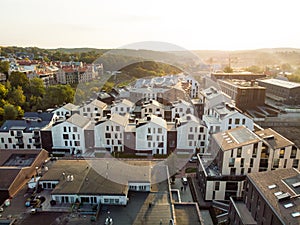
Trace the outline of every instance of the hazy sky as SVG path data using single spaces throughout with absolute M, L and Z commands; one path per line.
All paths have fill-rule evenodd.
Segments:
M 149 41 L 160 41 L 175 44 L 187 49 L 217 49 L 226 50 L 249 49 L 276 47 L 291 47 L 300 48 L 299 10 L 298 1 L 292 0 L 204 0 L 187 0 L 183 1 L 169 0 L 86 0 L 0 0 L 0 46 L 34 46 L 46 48 L 71 47 L 117 48 L 134 42 Z

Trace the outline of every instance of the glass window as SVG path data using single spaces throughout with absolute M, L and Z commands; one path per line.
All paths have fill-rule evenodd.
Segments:
M 234 167 L 235 163 L 235 158 L 230 158 L 229 161 L 229 167 Z

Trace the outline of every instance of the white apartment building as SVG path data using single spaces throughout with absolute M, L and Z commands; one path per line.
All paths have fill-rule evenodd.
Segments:
M 98 148 L 104 148 L 110 151 L 111 152 L 123 152 L 124 135 L 124 131 L 127 124 L 128 124 L 129 114 L 122 116 L 116 113 L 115 113 L 110 116 L 109 114 L 107 118 L 104 118 L 95 125 L 95 147 Z
M 178 119 L 175 123 L 177 123 L 176 127 L 177 133 L 177 149 L 189 149 L 194 150 L 194 151 L 199 148 L 200 152 L 204 152 L 205 148 L 207 145 L 208 138 L 207 129 L 204 125 L 200 120 L 200 119 L 191 114 L 187 114 L 187 115 Z
M 65 120 L 67 118 L 65 117 L 70 117 L 73 113 L 78 111 L 79 110 L 79 106 L 75 105 L 71 103 L 68 103 L 64 105 L 63 106 L 56 109 L 51 112 L 53 113 L 59 117 L 60 118 Z
M 100 119 L 103 115 L 103 109 L 104 111 L 107 107 L 107 104 L 99 100 L 96 99 L 91 102 L 79 108 L 79 114 L 82 116 L 89 118 L 96 118 Z
M 157 116 L 164 117 L 164 105 L 155 100 L 150 100 L 143 103 L 141 110 L 141 117 L 143 118 L 147 115 L 152 115 L 152 114 Z
M 132 112 L 135 105 L 134 103 L 126 99 L 121 99 L 123 100 L 119 100 L 115 102 L 111 105 L 111 114 L 115 114 L 116 113 L 124 116 L 126 113 L 130 113 Z
M 186 80 L 190 85 L 190 92 L 189 94 L 191 99 L 199 98 L 200 90 L 200 85 L 198 81 L 194 78 L 191 76 L 187 76 L 183 79 Z
M 211 108 L 207 111 L 207 114 L 203 115 L 203 120 L 207 126 L 208 129 L 210 134 L 228 130 L 237 127 L 241 126 L 245 126 L 251 130 L 253 130 L 254 125 L 253 124 L 253 120 L 242 113 L 241 113 L 233 106 L 227 103 L 228 104 L 222 103 L 219 104 Z
M 219 133 L 213 135 L 211 149 L 216 151 L 213 163 L 205 165 L 207 161 L 204 158 L 200 159 L 199 174 L 199 178 L 202 184 L 201 189 L 204 194 L 205 200 L 229 200 L 229 196 L 234 196 L 241 197 L 243 185 L 245 179 L 245 175 L 249 173 L 274 170 L 280 168 L 294 168 L 299 169 L 300 150 L 295 145 L 295 144 L 271 129 L 262 130 L 255 133 L 243 126 Z
M 85 153 L 86 149 L 86 138 L 94 138 L 92 137 L 85 137 L 85 132 L 84 134 L 85 129 L 87 129 L 91 123 L 90 119 L 87 118 L 80 115 L 76 113 L 66 120 L 62 122 L 57 123 L 53 125 L 51 131 L 52 133 L 53 151 L 57 150 L 62 151 L 62 150 L 71 154 L 75 154 L 79 152 L 84 153 Z
M 175 117 L 180 118 L 188 114 L 193 114 L 194 116 L 194 105 L 189 102 L 182 100 L 178 100 L 180 101 L 174 102 L 172 104 L 172 118 L 174 119 Z
M 143 119 L 139 120 L 137 124 L 135 129 L 136 133 L 136 154 L 167 154 L 167 123 L 163 118 L 155 116 L 156 115 L 149 115 Z

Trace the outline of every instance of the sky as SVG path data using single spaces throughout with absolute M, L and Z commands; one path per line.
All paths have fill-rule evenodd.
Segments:
M 266 48 L 287 47 L 300 48 L 300 36 L 298 8 L 298 1 L 292 0 L 275 0 L 271 1 L 265 0 L 187 0 L 183 1 L 173 0 L 154 0 L 148 1 L 140 0 L 40 0 L 1 0 L 0 5 L 1 10 L 0 17 L 0 46 L 20 46 L 24 47 L 33 46 L 44 48 L 55 48 L 64 47 L 68 48 L 81 47 L 110 48 L 118 48 L 135 42 L 156 41 L 170 43 L 189 50 L 240 50 Z

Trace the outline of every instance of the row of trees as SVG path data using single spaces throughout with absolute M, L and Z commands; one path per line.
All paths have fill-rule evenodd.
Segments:
M 71 86 L 67 85 L 55 85 L 45 88 L 43 82 L 40 78 L 34 78 L 29 80 L 25 74 L 18 72 L 12 72 L 8 79 L 4 84 L 0 84 L 0 95 L 1 99 L 0 106 L 0 121 L 2 122 L 8 119 L 14 119 L 21 118 L 25 111 L 36 111 L 40 109 L 43 110 L 57 106 L 61 105 L 66 102 L 72 102 L 73 100 L 75 91 Z

